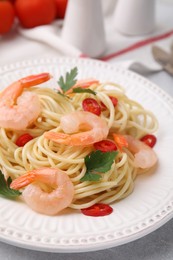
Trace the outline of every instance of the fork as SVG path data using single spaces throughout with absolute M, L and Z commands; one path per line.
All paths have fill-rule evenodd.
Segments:
M 171 75 L 173 76 L 173 43 L 172 43 L 170 48 L 171 50 L 171 52 L 169 53 L 165 51 L 161 48 L 157 46 L 153 46 L 152 49 L 152 53 L 154 58 L 158 63 L 162 65 L 163 69 Z

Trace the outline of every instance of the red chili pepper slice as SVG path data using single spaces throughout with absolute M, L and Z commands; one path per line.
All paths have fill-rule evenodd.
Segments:
M 110 98 L 112 102 L 114 107 L 116 107 L 116 106 L 118 103 L 118 99 L 116 97 L 110 96 L 108 97 Z M 102 102 L 101 101 L 101 106 L 103 110 L 107 108 L 105 104 Z
M 118 103 L 118 99 L 116 97 L 110 96 L 109 97 L 111 100 L 114 106 L 115 107 Z
M 97 150 L 101 150 L 99 151 L 106 152 L 115 151 L 117 150 L 117 146 L 116 145 L 113 141 L 109 140 L 102 140 L 102 141 L 95 143 L 94 144 L 94 148 Z
M 82 105 L 84 111 L 87 111 L 99 116 L 101 113 L 101 108 L 97 101 L 95 99 L 91 98 L 87 98 L 83 100 Z
M 113 208 L 106 204 L 102 203 L 98 203 L 88 208 L 82 209 L 81 210 L 81 211 L 84 215 L 96 217 L 109 215 L 110 214 L 113 212 Z
M 16 144 L 17 146 L 22 147 L 28 142 L 34 138 L 29 134 L 27 133 L 22 135 L 17 139 Z
M 150 134 L 146 135 L 140 139 L 140 140 L 146 144 L 147 145 L 151 147 L 151 148 L 154 147 L 155 143 L 156 144 L 157 139 L 154 135 Z

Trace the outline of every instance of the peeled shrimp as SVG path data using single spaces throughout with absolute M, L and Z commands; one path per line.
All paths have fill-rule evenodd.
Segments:
M 23 90 L 42 83 L 49 80 L 51 76 L 49 73 L 41 73 L 43 74 L 33 75 L 21 79 L 13 83 L 4 90 L 0 95 L 0 127 L 15 130 L 24 130 L 28 126 L 34 122 L 40 113 L 41 108 L 40 107 L 40 103 L 38 95 L 34 93 L 27 91 L 23 92 Z
M 78 80 L 76 84 L 71 88 L 67 91 L 66 90 L 66 94 L 70 94 L 74 88 L 78 88 L 79 87 L 84 89 L 89 87 L 94 84 L 98 84 L 99 82 L 99 81 L 93 78 L 89 78 L 91 79 L 79 80 Z
M 56 214 L 70 205 L 73 199 L 74 193 L 74 187 L 70 179 L 66 173 L 58 169 L 48 168 L 42 168 L 33 170 L 18 178 L 13 181 L 10 186 L 13 189 L 17 190 L 26 187 L 23 192 L 22 195 L 25 201 L 31 209 L 42 214 L 49 215 L 56 215 Z M 42 184 L 45 184 L 50 191 L 44 191 Z
M 58 143 L 74 146 L 83 146 L 90 145 L 94 143 L 102 140 L 106 138 L 108 134 L 109 130 L 109 129 L 105 121 L 101 118 L 89 112 L 83 111 L 76 111 L 78 112 L 73 112 L 62 117 L 60 123 L 60 125 L 62 129 L 65 133 L 47 132 L 44 135 L 44 137 Z
M 142 142 L 143 141 L 138 140 L 131 136 L 127 135 L 125 135 L 125 137 L 128 143 L 128 148 L 133 154 L 134 152 L 134 162 L 135 166 L 144 169 L 149 168 L 153 166 L 157 163 L 157 157 L 153 149 Z

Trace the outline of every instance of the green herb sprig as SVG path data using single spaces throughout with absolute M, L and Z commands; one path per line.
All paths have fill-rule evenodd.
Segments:
M 62 92 L 58 92 L 59 94 L 64 95 L 65 95 L 65 93 L 69 90 L 76 84 L 77 80 L 76 78 L 78 74 L 78 70 L 76 66 L 75 68 L 71 69 L 71 71 L 66 73 L 65 77 L 61 76 L 58 81 L 58 83 L 61 88 Z M 86 88 L 88 89 L 80 88 L 82 87 L 77 87 L 72 89 L 72 93 L 89 93 L 95 95 L 96 95 L 96 91 L 95 93 L 93 90 Z
M 75 68 L 74 68 L 69 72 L 67 72 L 65 78 L 63 78 L 63 76 L 60 77 L 58 83 L 61 88 L 61 89 L 63 92 L 64 93 L 70 89 L 71 87 L 75 85 L 77 81 L 76 76 L 77 78 L 78 70 L 76 66 Z
M 2 197 L 11 198 L 9 199 L 15 198 L 21 195 L 22 193 L 20 191 L 14 190 L 10 188 L 10 185 L 12 181 L 11 177 L 8 177 L 7 181 L 6 181 L 2 172 L 1 170 L 0 172 L 0 195 L 4 196 Z
M 118 153 L 117 151 L 107 152 L 102 152 L 99 150 L 92 152 L 91 154 L 85 157 L 86 172 L 84 176 L 81 179 L 82 183 L 84 181 L 98 181 L 103 177 L 98 173 L 105 173 L 109 171 L 114 161 L 116 156 Z
M 96 92 L 90 89 L 86 89 L 79 87 L 73 89 L 73 93 L 89 93 L 95 95 L 96 95 Z

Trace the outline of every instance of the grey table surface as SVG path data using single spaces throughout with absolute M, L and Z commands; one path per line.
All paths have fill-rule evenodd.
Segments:
M 41 260 L 59 260 L 57 259 L 74 260 L 82 259 L 84 260 L 88 259 L 99 260 L 105 259 L 128 260 L 173 260 L 173 218 L 163 226 L 154 232 L 144 237 L 130 243 L 113 248 L 94 252 L 82 253 L 65 254 L 40 252 L 19 248 L 0 242 L 0 260 L 36 260 L 34 259 Z M 147 78 L 158 85 L 173 97 L 173 78 L 164 72 L 162 70 L 161 72 L 145 75 Z

